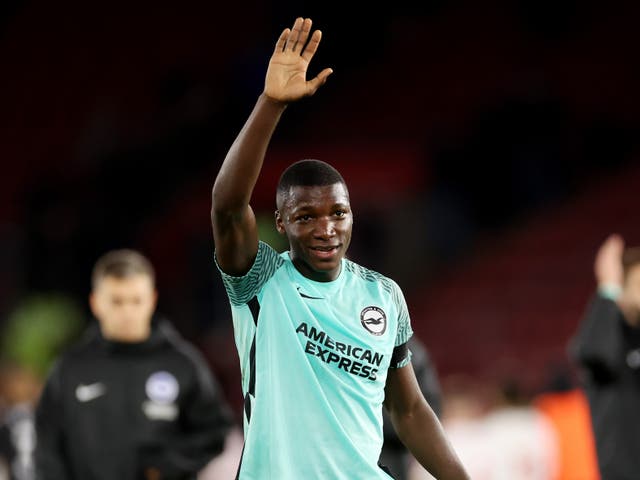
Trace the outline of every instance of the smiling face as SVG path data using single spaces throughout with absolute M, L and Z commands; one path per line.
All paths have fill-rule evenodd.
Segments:
M 341 261 L 345 255 L 351 240 L 353 220 L 347 189 L 343 182 L 320 186 L 291 186 L 287 191 L 278 193 L 278 209 L 276 213 L 276 229 L 287 237 L 290 247 L 290 256 L 297 269 L 305 276 L 316 281 L 330 281 L 336 279 L 340 273 Z

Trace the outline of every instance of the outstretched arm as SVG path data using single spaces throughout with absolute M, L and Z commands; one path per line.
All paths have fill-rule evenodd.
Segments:
M 623 314 L 623 318 L 632 328 L 640 328 L 640 306 L 633 292 L 632 288 L 628 288 L 627 282 L 624 271 L 623 260 L 625 245 L 624 239 L 618 234 L 610 234 L 597 252 L 594 268 L 598 285 L 598 294 L 614 301 Z
M 626 307 L 623 292 L 624 274 L 622 260 L 624 249 L 624 240 L 619 234 L 610 234 L 599 248 L 594 261 L 594 271 L 597 284 L 597 292 L 589 302 L 577 330 L 569 342 L 569 353 L 574 360 L 590 372 L 588 379 L 600 383 L 607 383 L 615 379 L 624 366 L 624 342 L 621 323 L 633 317 L 624 315 Z
M 469 476 L 447 438 L 440 422 L 435 414 L 426 401 L 419 387 L 411 363 L 401 368 L 395 369 L 389 369 L 385 391 L 385 406 L 389 413 L 394 427 L 400 439 L 411 452 L 418 462 L 438 480 L 470 480 Z
M 624 240 L 619 234 L 610 234 L 598 250 L 594 263 L 594 271 L 599 290 L 603 293 L 608 293 L 614 296 L 622 291 L 624 274 L 623 271 L 622 259 L 624 248 Z
M 268 145 L 283 112 L 289 103 L 314 94 L 333 71 L 327 67 L 309 81 L 306 77 L 308 66 L 318 47 L 322 34 L 318 29 L 311 34 L 312 20 L 297 17 L 292 28 L 286 28 L 278 39 L 267 70 L 264 89 L 250 115 L 228 152 L 215 181 L 212 192 L 212 205 L 211 216 L 217 261 L 222 270 L 231 275 L 242 275 L 248 271 L 257 253 L 258 243 L 256 220 L 249 203 L 255 185 L 262 166 Z

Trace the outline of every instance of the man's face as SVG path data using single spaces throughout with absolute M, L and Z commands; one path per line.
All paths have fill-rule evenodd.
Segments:
M 110 340 L 122 342 L 142 342 L 149 336 L 151 320 L 156 307 L 157 295 L 155 288 L 149 276 L 144 274 L 137 274 L 121 278 L 109 276 L 102 279 L 94 289 L 90 296 L 90 304 L 92 312 L 99 321 L 103 336 Z
M 287 195 L 279 199 L 279 209 L 276 213 L 276 227 L 281 234 L 285 234 L 290 244 L 290 253 L 293 263 L 303 275 L 317 281 L 327 281 L 334 280 L 340 272 L 341 260 L 345 255 L 351 240 L 353 220 L 347 189 L 342 183 L 326 186 L 300 186 L 292 187 Z

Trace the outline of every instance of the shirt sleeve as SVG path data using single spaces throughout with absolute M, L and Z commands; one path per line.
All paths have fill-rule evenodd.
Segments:
M 274 249 L 263 241 L 259 241 L 258 251 L 256 257 L 249 271 L 244 276 L 233 276 L 226 273 L 221 269 L 216 258 L 215 263 L 222 277 L 224 287 L 231 303 L 236 306 L 245 304 L 256 295 L 277 269 L 284 261 Z
M 570 354 L 577 363 L 591 372 L 592 378 L 605 380 L 608 378 L 615 377 L 624 365 L 624 354 L 623 323 L 622 314 L 615 302 L 596 293 L 590 302 L 577 331 L 570 343 Z
M 411 352 L 407 343 L 413 334 L 407 304 L 404 295 L 402 291 L 396 282 L 392 282 L 392 296 L 398 312 L 397 321 L 398 325 L 395 342 L 395 346 L 390 365 L 391 368 L 400 368 L 406 366 L 411 360 Z

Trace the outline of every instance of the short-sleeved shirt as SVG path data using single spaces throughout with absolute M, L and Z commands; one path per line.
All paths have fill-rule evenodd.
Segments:
M 382 426 L 382 407 L 387 370 L 405 366 L 410 360 L 410 353 L 402 347 L 412 335 L 408 309 L 402 292 L 395 281 L 344 258 L 338 279 L 328 282 L 316 282 L 305 277 L 295 268 L 287 252 L 279 253 L 265 243 L 260 241 L 256 259 L 248 273 L 239 278 L 220 272 L 230 300 L 236 345 L 239 355 L 245 404 L 244 413 L 245 444 L 239 470 L 239 479 L 280 480 L 321 479 L 342 480 L 391 478 L 377 464 L 383 441 Z

